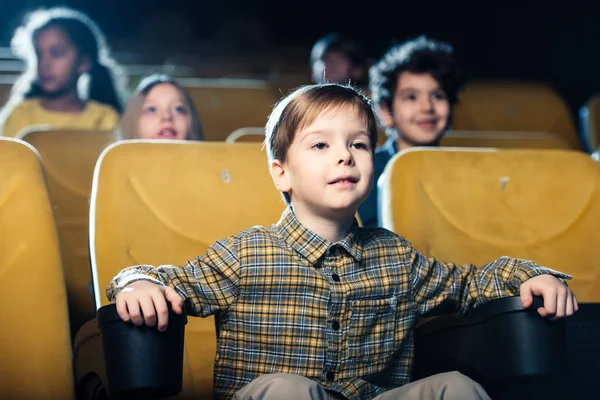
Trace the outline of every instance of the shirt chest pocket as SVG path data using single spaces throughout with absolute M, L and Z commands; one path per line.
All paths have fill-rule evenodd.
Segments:
M 380 361 L 392 355 L 395 351 L 397 346 L 396 341 L 397 334 L 396 329 L 396 324 L 398 301 L 397 296 L 393 296 L 382 299 L 356 300 L 351 302 L 350 328 L 348 334 L 348 354 L 350 359 L 363 362 L 375 360 Z

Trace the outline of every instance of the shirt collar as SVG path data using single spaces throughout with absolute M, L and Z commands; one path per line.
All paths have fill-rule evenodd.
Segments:
M 356 220 L 355 220 L 349 233 L 343 239 L 336 243 L 332 243 L 321 237 L 303 226 L 297 218 L 291 207 L 287 207 L 277 225 L 278 232 L 285 242 L 301 256 L 306 259 L 312 264 L 316 264 L 321 257 L 326 253 L 328 249 L 335 246 L 339 246 L 345 250 L 359 263 L 362 259 L 363 250 L 359 240 L 360 234 L 360 229 Z

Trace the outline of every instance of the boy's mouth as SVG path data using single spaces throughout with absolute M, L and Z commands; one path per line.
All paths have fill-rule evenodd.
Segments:
M 422 128 L 427 129 L 433 129 L 437 127 L 438 120 L 436 119 L 423 119 L 425 120 L 416 121 L 416 124 Z
M 341 176 L 328 183 L 331 185 L 340 184 L 356 184 L 358 181 L 358 179 L 354 177 L 350 176 Z

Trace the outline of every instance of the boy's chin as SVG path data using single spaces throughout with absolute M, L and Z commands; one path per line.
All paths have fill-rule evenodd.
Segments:
M 349 218 L 355 216 L 358 210 L 358 207 L 360 203 L 355 203 L 357 204 L 341 204 L 333 207 L 329 207 L 332 214 L 339 218 Z

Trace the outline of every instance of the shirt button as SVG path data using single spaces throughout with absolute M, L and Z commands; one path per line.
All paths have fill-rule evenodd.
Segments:
M 338 331 L 340 329 L 340 325 L 338 321 L 334 321 L 333 320 L 332 325 L 333 330 Z
M 331 382 L 332 381 L 335 379 L 335 375 L 333 371 L 332 372 L 331 370 L 327 372 L 326 375 L 327 380 Z
M 339 275 L 338 275 L 334 273 L 333 275 L 332 273 L 332 277 L 333 281 L 338 282 L 340 282 L 340 278 Z

